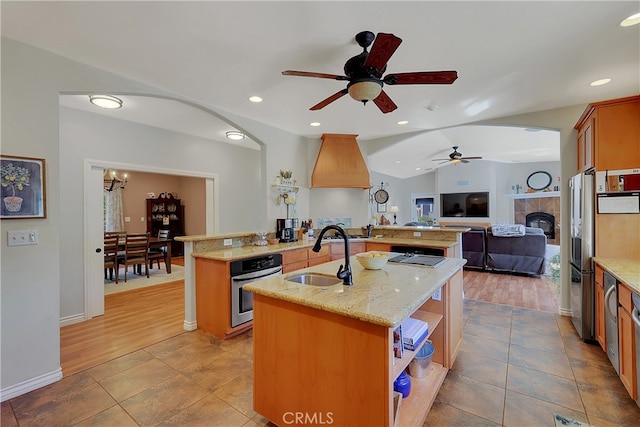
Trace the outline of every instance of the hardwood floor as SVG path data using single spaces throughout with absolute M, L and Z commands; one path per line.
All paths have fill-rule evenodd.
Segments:
M 556 293 L 556 287 L 547 276 L 533 277 L 480 271 L 464 270 L 464 285 L 465 299 L 488 302 L 557 313 L 559 309 L 559 302 Z
M 62 327 L 60 331 L 61 349 L 61 366 L 65 377 L 183 333 L 184 309 L 184 280 L 105 296 L 105 314 L 85 322 Z M 173 260 L 172 264 L 185 265 L 181 257 Z

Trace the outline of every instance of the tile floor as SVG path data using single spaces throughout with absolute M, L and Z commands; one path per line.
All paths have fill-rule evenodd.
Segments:
M 552 414 L 556 413 L 601 427 L 640 425 L 640 410 L 628 396 L 605 355 L 598 346 L 585 344 L 579 340 L 569 319 L 546 312 L 468 300 L 465 304 L 465 334 L 461 351 L 438 396 L 425 426 L 555 426 Z M 234 339 L 222 341 L 197 331 L 183 334 L 71 376 L 51 385 L 2 403 L 1 426 L 125 426 L 148 425 L 175 426 L 248 426 L 269 425 L 268 421 L 252 410 L 252 341 L 250 332 Z

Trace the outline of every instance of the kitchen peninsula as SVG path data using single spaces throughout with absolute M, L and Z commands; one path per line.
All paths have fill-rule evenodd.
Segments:
M 353 286 L 335 285 L 324 287 L 304 285 L 286 280 L 291 274 L 246 284 L 245 289 L 254 293 L 254 410 L 278 425 L 290 424 L 295 419 L 305 424 L 361 425 L 374 426 L 422 425 L 444 379 L 455 359 L 462 339 L 462 268 L 466 261 L 460 258 L 447 258 L 446 262 L 436 268 L 389 263 L 380 270 L 365 270 L 356 262 L 352 264 Z M 402 403 L 395 423 L 393 382 L 408 365 L 417 352 L 405 350 L 403 358 L 395 358 L 393 352 L 394 330 L 409 316 L 428 322 L 430 337 L 435 349 L 428 375 L 422 378 L 412 378 L 411 394 Z M 300 270 L 295 273 L 312 272 L 334 276 L 342 261 L 338 260 Z

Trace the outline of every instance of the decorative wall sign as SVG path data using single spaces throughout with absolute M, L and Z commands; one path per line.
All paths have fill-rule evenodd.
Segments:
M 387 207 L 386 203 L 377 204 L 377 212 L 387 212 Z
M 45 159 L 0 155 L 0 173 L 2 202 L 0 206 L 0 219 L 46 218 Z

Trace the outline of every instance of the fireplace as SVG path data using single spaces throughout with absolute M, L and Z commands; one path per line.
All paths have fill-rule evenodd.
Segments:
M 526 215 L 526 226 L 530 227 L 541 228 L 548 239 L 552 240 L 555 239 L 555 216 L 548 213 L 542 212 L 533 212 Z

